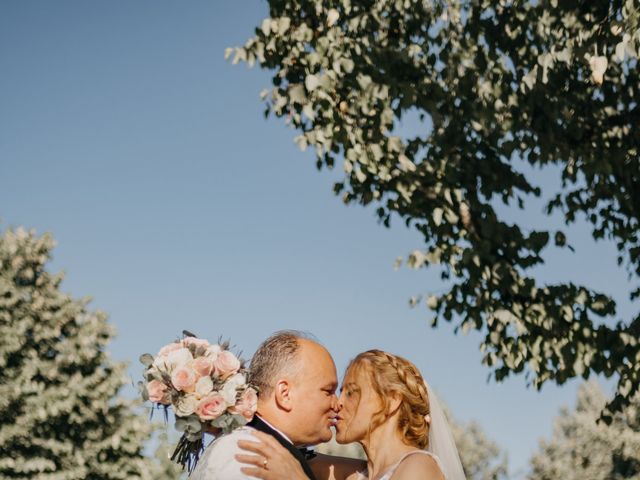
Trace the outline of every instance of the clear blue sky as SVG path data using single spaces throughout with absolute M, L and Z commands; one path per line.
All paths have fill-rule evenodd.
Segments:
M 131 376 L 139 376 L 138 355 L 155 351 L 186 328 L 208 338 L 229 337 L 250 356 L 261 339 L 282 327 L 313 331 L 333 353 L 340 372 L 357 352 L 377 346 L 413 359 L 461 421 L 477 420 L 491 438 L 509 451 L 512 470 L 522 470 L 541 436 L 548 436 L 560 405 L 572 405 L 578 381 L 559 387 L 548 385 L 540 393 L 526 387 L 524 377 L 514 377 L 501 384 L 486 380 L 490 371 L 480 365 L 479 335 L 455 336 L 446 323 L 435 330 L 428 327 L 429 311 L 408 308 L 409 295 L 440 290 L 436 274 L 393 269 L 394 258 L 420 247 L 420 237 L 397 223 L 390 231 L 378 225 L 371 209 L 344 206 L 330 191 L 335 173 L 317 173 L 311 153 L 301 153 L 292 141 L 295 133 L 278 120 L 264 120 L 258 92 L 269 85 L 268 73 L 223 61 L 224 48 L 244 43 L 267 12 L 266 1 L 189 1 L 139 0 L 127 2 L 6 0 L 0 4 L 0 228 L 21 225 L 53 233 L 58 242 L 51 269 L 67 271 L 64 289 L 76 297 L 92 295 L 94 308 L 108 312 L 119 333 L 111 348 L 114 358 L 132 362 Z M 618 295 L 628 289 L 624 273 L 616 269 L 611 245 L 593 245 L 584 226 L 570 229 L 570 239 L 578 246 L 576 255 L 554 254 L 540 272 L 542 278 L 584 283 Z M 539 202 L 518 217 L 540 225 Z

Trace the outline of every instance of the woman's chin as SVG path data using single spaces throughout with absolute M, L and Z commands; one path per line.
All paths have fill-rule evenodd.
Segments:
M 336 429 L 335 441 L 339 444 L 347 444 L 352 442 L 342 431 L 342 433 L 337 430 Z

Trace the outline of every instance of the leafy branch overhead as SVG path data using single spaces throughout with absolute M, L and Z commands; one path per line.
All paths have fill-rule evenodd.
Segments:
M 640 274 L 640 187 L 638 86 L 639 0 L 592 2 L 431 1 L 425 0 L 349 1 L 269 0 L 270 18 L 265 19 L 245 46 L 226 51 L 234 62 L 256 63 L 273 73 L 273 88 L 263 92 L 267 113 L 282 117 L 301 133 L 296 140 L 302 149 L 314 147 L 319 168 L 342 163 L 345 176 L 333 189 L 348 203 L 374 204 L 380 219 L 387 227 L 395 214 L 424 235 L 425 245 L 407 259 L 413 268 L 439 266 L 446 292 L 427 296 L 425 300 L 438 319 L 456 322 L 456 330 L 476 329 L 486 334 L 481 347 L 498 381 L 512 373 L 525 372 L 536 387 L 550 380 L 558 383 L 593 372 L 619 378 L 617 394 L 608 407 L 619 411 L 640 385 L 640 315 L 614 324 L 615 303 L 609 296 L 572 283 L 539 284 L 531 270 L 543 262 L 543 252 L 550 244 L 569 249 L 564 232 L 531 230 L 500 218 L 500 203 L 522 209 L 527 199 L 542 193 L 518 168 L 524 161 L 536 167 L 560 166 L 563 189 L 551 193 L 546 212 L 560 211 L 568 224 L 583 216 L 591 224 L 594 238 L 610 238 L 618 246 L 618 264 L 627 269 L 632 300 L 640 296 L 638 281 Z M 398 134 L 398 121 L 409 112 L 422 120 L 424 129 L 414 136 Z

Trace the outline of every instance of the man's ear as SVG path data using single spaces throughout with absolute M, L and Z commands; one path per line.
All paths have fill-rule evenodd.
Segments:
M 274 395 L 276 404 L 279 408 L 288 412 L 292 409 L 291 386 L 288 380 L 282 379 L 276 383 Z

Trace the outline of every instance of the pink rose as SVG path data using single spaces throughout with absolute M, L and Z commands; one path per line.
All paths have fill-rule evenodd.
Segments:
M 210 344 L 209 343 L 206 339 L 202 339 L 194 337 L 187 337 L 182 340 L 182 343 L 184 347 L 188 347 L 192 345 L 196 347 L 196 348 L 201 347 L 208 348 Z
M 203 398 L 197 405 L 195 413 L 203 420 L 212 420 L 217 418 L 225 412 L 226 408 L 226 404 L 223 397 L 216 393 L 212 393 Z
M 175 388 L 179 391 L 190 392 L 194 391 L 197 378 L 196 372 L 191 368 L 187 366 L 180 366 L 173 370 L 171 377 L 171 381 Z
M 257 392 L 252 388 L 248 388 L 242 395 L 234 407 L 231 408 L 230 411 L 235 414 L 241 415 L 248 420 L 252 419 L 257 409 L 257 399 L 258 401 Z
M 173 351 L 180 349 L 182 346 L 180 343 L 176 342 L 163 346 L 159 351 L 157 356 L 164 357 L 166 356 Z
M 236 356 L 229 351 L 226 350 L 219 353 L 219 354 L 214 361 L 215 370 L 216 374 L 222 378 L 225 378 L 235 373 L 239 370 L 240 366 L 240 362 Z
M 158 380 L 151 380 L 146 387 L 148 395 L 150 401 L 155 403 L 168 404 L 170 403 L 167 395 L 166 395 L 168 387 L 162 382 Z
M 208 357 L 199 357 L 194 360 L 193 364 L 193 368 L 200 377 L 206 377 L 210 376 L 214 368 L 213 360 Z

